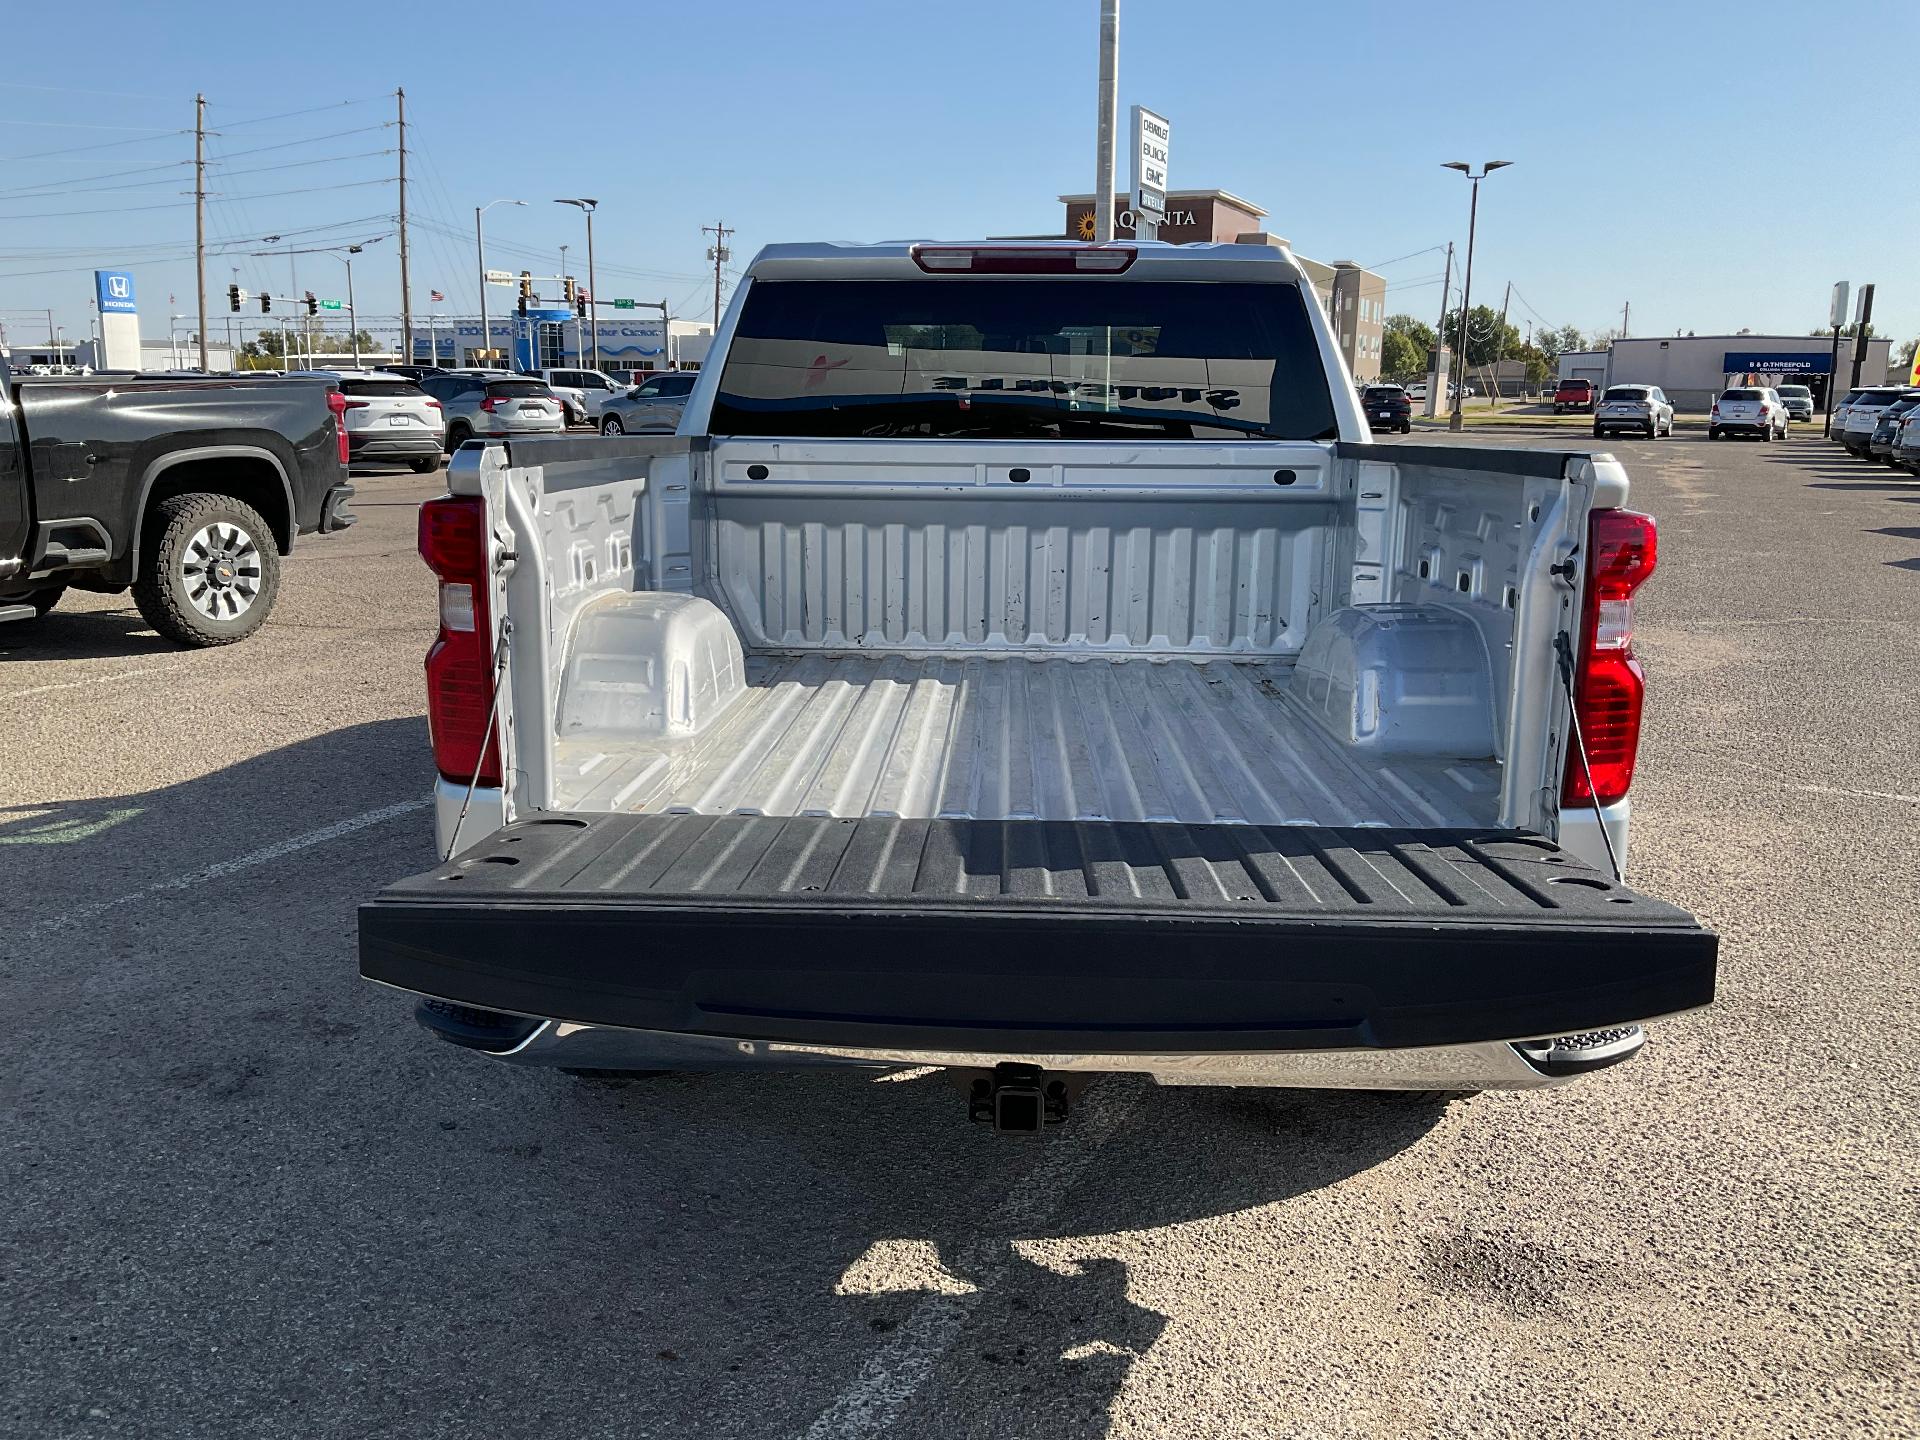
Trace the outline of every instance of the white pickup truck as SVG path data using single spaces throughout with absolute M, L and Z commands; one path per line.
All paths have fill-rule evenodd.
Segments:
M 1373 444 L 1321 310 L 1289 253 L 1262 245 L 775 245 L 751 265 L 674 437 L 540 439 L 463 447 L 420 521 L 421 552 L 440 580 L 441 631 L 426 664 L 443 862 L 371 899 L 359 917 L 362 974 L 419 996 L 418 1017 L 437 1036 L 508 1062 L 600 1074 L 752 1067 L 939 1065 L 959 1073 L 972 1117 L 1022 1132 L 1059 1120 L 1091 1074 L 1144 1071 L 1163 1083 L 1460 1090 L 1546 1086 L 1636 1053 L 1644 1021 L 1711 1000 L 1718 940 L 1687 913 L 1621 884 L 1644 679 L 1631 649 L 1633 596 L 1656 562 L 1653 520 L 1626 509 L 1627 478 L 1613 459 L 1576 453 Z

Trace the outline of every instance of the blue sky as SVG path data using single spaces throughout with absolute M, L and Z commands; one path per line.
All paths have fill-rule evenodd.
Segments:
M 390 233 L 392 142 L 390 92 L 404 84 L 412 123 L 415 305 L 439 287 L 453 312 L 474 308 L 473 206 L 504 195 L 532 202 L 488 212 L 489 264 L 516 270 L 586 269 L 581 220 L 553 196 L 595 194 L 601 294 L 668 300 L 680 314 L 707 311 L 703 224 L 734 225 L 735 269 L 771 240 L 1037 233 L 1062 224 L 1057 194 L 1092 189 L 1097 1 L 715 0 L 547 7 L 488 3 L 337 7 L 90 0 L 83 6 L 7 7 L 0 105 L 0 318 L 16 341 L 43 337 L 46 306 L 71 337 L 86 334 L 92 267 L 125 264 L 137 271 L 146 332 L 159 335 L 168 292 L 193 309 L 190 134 L 193 92 L 207 92 L 214 159 L 208 276 L 212 329 L 222 330 L 233 266 L 246 289 L 287 290 L 287 263 L 248 257 L 268 233 L 319 246 Z M 1511 280 L 1516 320 L 1609 327 L 1631 300 L 1633 333 L 1801 332 L 1822 323 L 1832 280 L 1877 281 L 1880 334 L 1920 332 L 1920 192 L 1895 144 L 1913 104 L 1895 65 L 1849 53 L 1814 11 L 1767 13 L 1688 4 L 1283 4 L 1276 0 L 1124 0 L 1120 97 L 1171 117 L 1173 186 L 1225 187 L 1270 209 L 1269 227 L 1314 257 L 1386 266 L 1390 306 L 1433 320 L 1440 306 L 1438 245 L 1466 238 L 1467 187 L 1441 160 L 1514 160 L 1483 187 L 1474 294 L 1493 303 Z M 1849 10 L 1846 37 L 1877 24 L 1874 57 L 1916 53 L 1920 5 L 1866 0 Z M 354 265 L 362 316 L 398 312 L 397 265 L 389 238 Z M 299 288 L 340 295 L 342 267 L 326 256 L 298 256 Z M 1851 138 L 1871 138 L 1871 159 L 1838 162 Z

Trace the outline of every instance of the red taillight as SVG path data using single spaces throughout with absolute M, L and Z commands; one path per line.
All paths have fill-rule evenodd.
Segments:
M 349 406 L 347 399 L 340 391 L 329 391 L 327 397 L 327 405 L 334 419 L 336 430 L 338 461 L 344 466 L 350 461 L 350 445 L 344 422 L 344 415 Z
M 347 399 L 342 407 L 343 411 L 359 408 L 369 408 L 370 402 L 363 400 Z
M 428 407 L 435 410 L 443 410 L 442 403 L 435 399 L 428 398 L 424 403 Z
M 483 397 L 479 407 L 481 411 L 489 413 L 495 412 L 496 404 L 496 397 L 489 394 Z
M 439 580 L 440 630 L 426 660 L 429 727 L 437 766 L 443 778 L 466 786 L 478 772 L 478 784 L 499 787 L 502 775 L 496 734 L 489 722 L 493 705 L 493 654 L 488 585 L 488 554 L 484 500 L 448 495 L 424 503 L 419 514 L 418 551 Z
M 1625 509 L 1601 509 L 1590 516 L 1581 652 L 1576 672 L 1574 705 L 1588 761 L 1583 766 L 1578 747 L 1570 745 L 1562 796 L 1563 806 L 1583 807 L 1611 805 L 1627 795 L 1633 777 L 1642 720 L 1644 673 L 1633 653 L 1633 594 L 1656 569 L 1657 531 L 1653 517 Z
M 998 246 L 944 246 L 914 245 L 911 252 L 917 266 L 928 273 L 1027 274 L 1119 273 L 1129 268 L 1138 253 L 1132 246 L 1121 245 L 1020 247 Z

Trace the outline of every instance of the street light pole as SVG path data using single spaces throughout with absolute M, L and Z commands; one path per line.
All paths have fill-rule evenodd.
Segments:
M 1463 277 L 1463 292 L 1456 338 L 1456 354 L 1449 372 L 1449 383 L 1454 385 L 1449 424 L 1450 431 L 1458 432 L 1463 429 L 1463 384 L 1454 382 L 1452 378 L 1456 372 L 1464 382 L 1468 338 L 1467 329 L 1470 312 L 1471 282 L 1477 224 L 1477 200 L 1479 183 L 1494 170 L 1508 166 L 1514 162 L 1497 160 L 1483 163 L 1480 175 L 1473 175 L 1471 166 L 1465 162 L 1444 162 L 1444 168 L 1454 169 L 1466 175 L 1472 183 L 1469 237 Z
M 585 213 L 588 257 L 588 291 L 587 318 L 591 333 L 591 368 L 598 371 L 601 363 L 598 341 L 597 312 L 598 296 L 594 262 L 593 217 L 599 201 L 594 198 L 582 197 L 569 199 L 559 199 L 554 202 L 576 207 Z
M 482 219 L 485 211 L 498 204 L 505 203 L 523 206 L 528 202 L 516 199 L 496 199 L 476 208 L 475 213 L 477 255 L 479 267 L 479 298 L 482 357 L 490 358 L 492 347 L 486 296 L 486 273 Z

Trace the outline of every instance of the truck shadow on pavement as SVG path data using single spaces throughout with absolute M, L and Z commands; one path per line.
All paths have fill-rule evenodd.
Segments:
M 42 617 L 0 625 L 0 663 L 76 659 L 165 656 L 185 653 L 181 647 L 157 634 L 125 595 L 118 598 L 112 608 L 74 609 L 74 592 L 69 592 L 58 606 Z
M 1170 1323 L 1141 1294 L 1185 1295 L 1221 1276 L 1178 1271 L 1219 1251 L 1185 1244 L 1166 1229 L 1287 1203 L 1365 1171 L 1419 1142 L 1446 1113 L 1439 1101 L 1312 1092 L 1163 1089 L 1120 1076 L 1095 1083 L 1068 1124 L 1036 1140 L 1001 1139 L 967 1123 L 962 1092 L 939 1073 L 706 1074 L 613 1083 L 514 1069 L 435 1041 L 413 1026 L 408 999 L 359 980 L 352 937 L 357 902 L 433 860 L 426 808 L 402 810 L 431 775 L 422 721 L 404 718 L 341 729 L 192 780 L 136 794 L 0 809 L 0 1000 L 13 1024 L 14 1089 L 0 1241 L 18 1261 L 8 1338 L 19 1423 L 67 1434 L 90 1411 L 150 1434 L 214 1437 L 510 1434 L 727 1436 L 838 1434 L 1101 1437 L 1130 1371 Z M 1228 1259 L 1234 1302 L 1280 1316 L 1299 1303 L 1288 1254 L 1263 1247 L 1251 1265 Z

